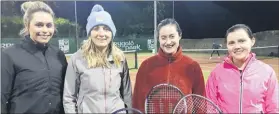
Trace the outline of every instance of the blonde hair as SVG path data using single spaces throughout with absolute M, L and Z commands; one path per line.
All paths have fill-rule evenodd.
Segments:
M 109 44 L 107 49 L 105 53 L 103 53 L 97 49 L 95 44 L 94 43 L 92 39 L 93 38 L 89 36 L 88 41 L 87 39 L 81 47 L 82 52 L 83 56 L 86 60 L 88 65 L 88 68 L 105 67 L 110 67 L 110 65 L 111 65 L 107 59 L 109 54 L 111 54 L 113 58 L 113 60 L 117 67 L 120 67 L 121 61 L 122 60 L 124 60 L 124 53 L 112 42 Z
M 35 12 L 39 12 L 40 11 L 48 13 L 54 18 L 54 13 L 52 9 L 45 3 L 40 1 L 27 1 L 29 2 L 25 2 L 21 5 L 21 9 L 24 13 L 23 19 L 24 27 L 20 32 L 19 35 L 24 37 L 25 36 L 29 34 L 28 29 L 31 19 L 32 21 L 32 16 Z

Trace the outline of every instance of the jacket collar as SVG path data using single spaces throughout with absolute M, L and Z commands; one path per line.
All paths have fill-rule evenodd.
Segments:
M 37 52 L 38 51 L 44 51 L 48 49 L 49 45 L 48 43 L 45 45 L 39 43 L 35 43 L 30 37 L 31 36 L 26 36 L 22 41 L 22 47 L 28 51 L 33 54 Z
M 163 58 L 169 61 L 169 62 L 173 62 L 179 60 L 183 57 L 182 50 L 181 46 L 179 46 L 176 53 L 169 55 L 171 54 L 167 54 L 164 52 L 163 51 L 160 47 L 159 50 L 158 55 Z
M 107 57 L 107 60 L 110 62 L 114 62 L 114 58 L 113 57 L 112 52 L 110 52 Z M 124 58 L 125 57 L 124 54 L 121 60 L 119 61 L 124 61 L 123 57 Z
M 244 65 L 244 69 L 242 70 L 244 70 L 248 67 L 249 67 L 251 63 L 255 60 L 256 60 L 256 54 L 251 52 L 248 57 L 247 57 L 245 61 L 246 65 L 245 67 Z M 225 57 L 224 62 L 233 66 L 237 69 L 239 69 L 233 64 L 232 60 L 232 56 L 229 55 Z

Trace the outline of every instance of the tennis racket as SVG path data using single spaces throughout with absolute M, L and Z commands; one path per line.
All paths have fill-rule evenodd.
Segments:
M 191 114 L 200 113 L 217 113 L 222 114 L 222 112 L 217 105 L 216 105 L 210 100 L 202 96 L 194 94 L 190 94 L 185 96 L 181 99 L 180 100 L 175 107 L 173 111 L 173 113 L 193 113 Z
M 145 113 L 172 113 L 175 106 L 178 102 L 184 96 L 180 89 L 175 86 L 170 84 L 167 84 L 163 83 L 165 84 L 160 84 L 153 87 L 149 93 L 145 101 Z
M 133 108 L 124 108 L 117 110 L 111 114 L 120 114 L 129 113 L 127 112 L 134 114 L 143 114 L 140 110 Z

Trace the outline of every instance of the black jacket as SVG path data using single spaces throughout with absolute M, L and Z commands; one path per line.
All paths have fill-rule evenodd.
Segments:
M 220 44 L 217 44 L 213 43 L 212 48 L 213 49 L 219 49 L 221 47 Z
M 1 55 L 1 112 L 4 113 L 63 113 L 63 107 L 62 102 L 64 79 L 67 63 L 66 58 L 63 52 L 57 48 L 50 45 L 43 46 L 36 44 L 28 37 L 27 37 L 20 43 L 2 50 Z

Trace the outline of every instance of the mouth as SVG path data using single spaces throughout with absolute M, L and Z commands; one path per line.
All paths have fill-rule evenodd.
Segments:
M 174 43 L 173 45 L 168 45 L 164 46 L 165 48 L 170 49 L 174 47 Z
M 233 52 L 235 53 L 233 54 L 240 54 L 244 51 L 242 50 L 238 50 Z
M 40 37 L 45 40 L 49 38 L 51 36 L 49 35 L 37 35 Z
M 51 38 L 52 33 L 42 33 L 38 32 L 37 31 L 36 36 L 41 38 L 45 40 L 49 38 L 50 36 Z
M 104 43 L 108 40 L 106 38 L 104 39 L 98 39 L 100 43 Z
M 101 41 L 106 41 L 108 39 L 105 38 L 103 39 L 98 39 Z

